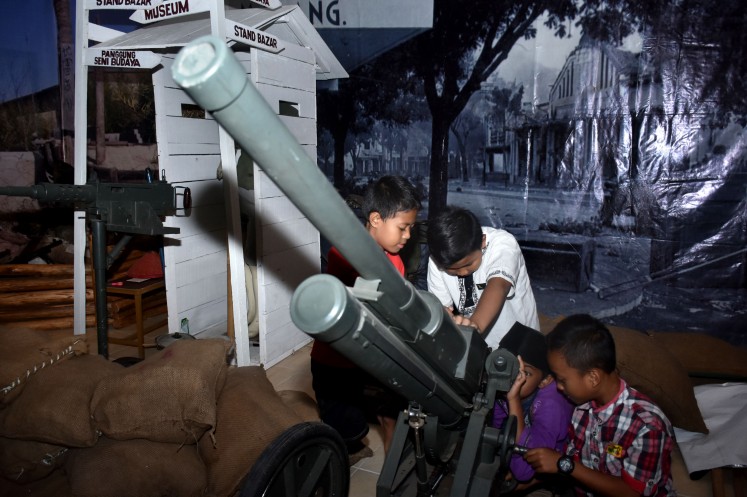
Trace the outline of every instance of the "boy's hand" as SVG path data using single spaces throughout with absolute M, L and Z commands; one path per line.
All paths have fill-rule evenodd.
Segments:
M 536 472 L 545 473 L 558 473 L 557 462 L 560 458 L 561 454 L 554 450 L 547 448 L 536 448 L 534 449 L 530 449 L 524 456 L 525 460 L 531 465 Z
M 519 354 L 518 358 L 519 364 L 519 372 L 516 377 L 510 389 L 507 393 L 506 397 L 509 402 L 513 400 L 521 401 L 520 393 L 522 386 L 526 383 L 528 376 L 525 368 L 525 364 L 521 356 Z
M 452 315 L 454 322 L 458 325 L 468 327 L 472 327 L 476 329 L 479 334 L 481 331 L 476 323 L 475 323 L 469 318 L 462 315 Z

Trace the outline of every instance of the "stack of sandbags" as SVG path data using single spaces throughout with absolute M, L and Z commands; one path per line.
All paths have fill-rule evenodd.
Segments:
M 206 469 L 195 445 L 204 434 L 215 427 L 217 414 L 216 407 L 227 373 L 230 342 L 220 339 L 178 341 L 156 354 L 114 375 L 101 379 L 94 389 L 90 403 L 90 417 L 102 437 L 93 448 L 72 450 L 65 468 L 75 495 L 97 497 L 132 495 L 157 497 L 163 495 L 198 496 L 203 494 L 207 481 Z
M 85 355 L 47 363 L 13 389 L 14 397 L 4 396 L 7 403 L 0 412 L 0 436 L 3 440 L 0 461 L 4 484 L 14 491 L 52 476 L 55 493 L 36 492 L 40 495 L 60 495 L 58 467 L 64 470 L 71 495 L 100 497 L 129 495 L 148 496 L 177 495 L 182 496 L 203 495 L 207 484 L 207 470 L 198 453 L 197 442 L 206 432 L 215 429 L 218 397 L 225 381 L 231 344 L 226 339 L 179 341 L 128 369 L 99 356 Z M 3 351 L 7 345 L 18 345 L 3 342 Z
M 29 330 L 0 330 L 0 378 L 3 386 L 0 409 L 0 495 L 74 496 L 109 497 L 129 495 L 141 497 L 181 496 L 233 496 L 263 450 L 285 430 L 304 421 L 319 421 L 313 400 L 303 392 L 276 392 L 261 366 L 229 367 L 233 344 L 223 338 L 179 341 L 128 368 L 80 350 L 85 342 L 74 336 Z
M 72 495 L 66 478 L 60 468 L 65 462 L 70 444 L 91 445 L 95 440 L 95 432 L 90 423 L 88 407 L 95 379 L 87 379 L 90 363 L 84 338 L 65 331 L 43 331 L 24 329 L 0 328 L 0 475 L 0 495 Z M 79 387 L 74 381 L 83 380 Z M 68 374 L 72 380 L 67 382 Z

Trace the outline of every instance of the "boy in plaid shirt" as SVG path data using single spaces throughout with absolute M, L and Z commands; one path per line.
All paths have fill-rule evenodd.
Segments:
M 570 440 L 563 455 L 551 449 L 541 448 L 528 451 L 525 458 L 538 473 L 563 474 L 573 479 L 578 496 L 653 496 L 657 497 L 676 496 L 671 476 L 671 453 L 673 446 L 673 431 L 670 423 L 662 412 L 649 398 L 627 385 L 617 372 L 614 338 L 602 323 L 588 315 L 573 315 L 561 321 L 547 337 L 548 361 L 560 391 L 577 405 L 573 414 Z

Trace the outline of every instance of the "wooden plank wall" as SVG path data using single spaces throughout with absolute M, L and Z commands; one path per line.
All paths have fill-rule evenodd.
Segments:
M 290 319 L 289 304 L 293 291 L 305 278 L 320 272 L 320 244 L 318 231 L 262 171 L 255 163 L 254 169 L 255 201 L 259 259 L 257 279 L 260 327 L 260 360 L 267 367 L 281 360 L 310 341 L 308 336 L 296 328 Z M 281 116 L 282 120 L 315 162 L 316 158 L 316 88 L 315 59 L 312 50 L 297 46 L 289 46 L 280 55 L 258 52 L 255 79 L 257 88 L 273 109 L 279 111 L 281 101 L 294 103 L 299 117 Z
M 167 225 L 180 227 L 181 233 L 167 237 L 164 250 L 170 330 L 177 331 L 182 318 L 189 318 L 191 333 L 225 325 L 227 318 L 227 277 L 226 220 L 223 186 L 216 175 L 220 162 L 217 124 L 207 115 L 203 118 L 182 117 L 182 105 L 194 105 L 190 98 L 174 84 L 170 75 L 173 57 L 163 56 L 163 68 L 155 72 L 153 79 L 156 98 L 156 122 L 159 152 L 159 166 L 169 182 L 192 189 L 193 207 L 190 217 L 169 217 Z M 254 192 L 243 192 L 253 200 L 256 238 L 260 356 L 259 361 L 267 368 L 308 343 L 311 339 L 292 324 L 288 309 L 292 294 L 297 285 L 307 277 L 320 271 L 320 243 L 318 231 L 255 163 L 254 168 Z M 290 45 L 280 54 L 255 51 L 250 53 L 236 53 L 259 91 L 276 111 L 280 111 L 280 101 L 292 103 L 299 113 L 297 117 L 285 115 L 280 117 L 314 161 L 316 157 L 316 81 L 314 54 L 309 48 Z
M 156 114 L 156 129 L 158 140 L 159 167 L 169 182 L 177 186 L 185 186 L 191 189 L 193 206 L 189 217 L 167 217 L 167 225 L 180 228 L 180 234 L 166 236 L 164 255 L 170 332 L 179 331 L 181 319 L 188 318 L 191 333 L 196 334 L 214 327 L 225 327 L 227 312 L 226 216 L 224 202 L 223 186 L 217 175 L 220 164 L 220 155 L 217 124 L 206 112 L 203 118 L 183 117 L 183 107 L 199 112 L 198 108 L 188 95 L 175 84 L 171 77 L 172 55 L 162 57 L 162 68 L 153 73 Z

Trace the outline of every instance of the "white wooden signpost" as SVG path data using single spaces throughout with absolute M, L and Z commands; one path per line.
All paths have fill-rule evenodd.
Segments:
M 197 13 L 210 11 L 211 7 L 215 5 L 216 0 L 166 0 L 148 9 L 139 9 L 130 16 L 130 20 L 143 24 L 153 23 L 167 19 L 185 16 Z
M 276 37 L 271 35 L 244 25 L 228 20 L 226 22 L 226 36 L 230 39 L 249 45 L 249 46 L 275 53 L 282 51 L 284 47 L 282 42 Z
M 89 0 L 78 2 L 76 34 L 76 86 L 75 129 L 86 130 L 87 73 L 90 66 L 117 69 L 150 70 L 153 77 L 159 171 L 169 183 L 190 187 L 194 203 L 190 217 L 166 217 L 166 225 L 180 228 L 179 234 L 164 237 L 165 273 L 170 332 L 179 331 L 181 319 L 188 319 L 192 335 L 226 329 L 229 284 L 230 288 L 238 365 L 261 364 L 269 367 L 310 341 L 309 337 L 294 327 L 287 308 L 294 288 L 304 279 L 320 269 L 320 234 L 256 165 L 252 164 L 252 188 L 238 189 L 237 154 L 233 141 L 209 115 L 195 115 L 196 105 L 171 79 L 170 67 L 180 47 L 197 37 L 209 33 L 226 40 L 246 69 L 247 75 L 312 157 L 316 158 L 316 81 L 343 78 L 348 75 L 297 5 L 283 7 L 278 0 L 252 0 L 250 9 L 226 9 L 221 0 Z M 249 216 L 250 247 L 255 252 L 258 329 L 259 347 L 252 345 L 248 335 L 246 284 L 241 214 Z M 83 256 L 86 242 L 84 216 L 79 213 L 75 222 L 75 332 L 85 333 L 85 288 Z M 130 33 L 118 33 L 88 21 L 89 9 L 131 9 L 132 17 L 144 26 Z M 86 132 L 75 135 L 75 183 L 86 183 Z M 239 190 L 249 210 L 239 213 Z M 209 12 L 208 18 L 191 14 Z M 102 42 L 89 48 L 89 40 Z
M 87 49 L 86 54 L 86 64 L 90 66 L 121 68 L 151 69 L 160 64 L 161 56 L 150 51 L 122 50 L 105 50 Z

